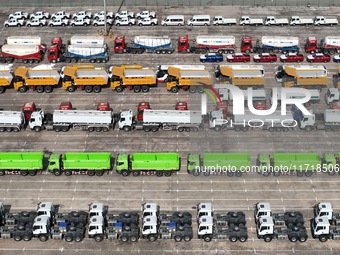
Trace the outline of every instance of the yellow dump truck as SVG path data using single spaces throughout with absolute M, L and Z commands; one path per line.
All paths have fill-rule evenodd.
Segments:
M 219 65 L 215 67 L 215 72 L 216 82 L 223 84 L 231 84 L 239 87 L 243 89 L 247 89 L 249 87 L 264 87 L 264 74 L 265 74 L 263 66 L 259 65 Z
M 191 93 L 195 93 L 197 91 L 203 93 L 204 85 L 211 86 L 212 84 L 212 79 L 210 74 L 208 70 L 183 70 L 176 67 L 170 66 L 168 69 L 168 76 L 165 81 L 167 90 L 173 93 L 177 93 L 180 89 L 187 90 Z
M 108 85 L 108 78 L 109 76 L 107 72 L 104 68 L 98 68 L 91 65 L 76 65 L 74 66 L 68 66 L 62 67 L 61 73 L 62 81 L 62 88 L 70 92 L 74 92 L 76 89 L 85 90 L 86 93 L 91 93 L 92 91 L 96 93 L 101 92 L 101 88 Z
M 340 89 L 340 66 L 338 66 L 338 68 L 337 73 L 333 75 L 333 81 L 334 87 Z
M 145 93 L 149 92 L 150 87 L 157 87 L 157 81 L 155 72 L 149 68 L 143 68 L 140 66 L 111 66 L 109 69 L 110 83 L 110 87 L 117 92 L 121 92 L 126 89 L 132 90 L 136 93 L 142 92 Z
M 1 64 L 3 65 L 0 65 L 0 94 L 4 93 L 6 90 L 6 88 L 10 86 L 13 79 L 12 71 L 12 67 L 11 63 L 10 65 Z
M 276 81 L 281 83 L 283 87 L 299 87 L 306 88 L 321 89 L 328 86 L 327 70 L 325 66 L 319 65 L 321 66 L 303 65 L 293 65 L 289 66 L 283 66 L 279 67 L 275 75 Z
M 29 89 L 35 90 L 39 93 L 44 93 L 42 92 L 50 93 L 53 91 L 53 87 L 58 86 L 60 79 L 60 75 L 58 70 L 45 65 L 41 65 L 33 68 L 28 68 L 21 66 L 17 67 L 14 72 L 14 76 L 13 81 L 14 89 L 22 93 L 26 92 Z

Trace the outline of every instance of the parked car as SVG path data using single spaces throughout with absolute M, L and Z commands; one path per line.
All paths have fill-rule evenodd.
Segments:
M 332 61 L 331 60 L 331 59 L 330 55 L 325 54 L 321 53 L 315 53 L 307 56 L 307 61 L 310 62 L 324 62 L 324 63 Z
M 61 19 L 63 18 L 56 18 L 52 19 L 51 21 L 49 21 L 48 25 L 52 27 L 55 26 L 65 26 L 69 25 L 69 19 L 65 18 Z
M 253 61 L 257 63 L 260 62 L 276 62 L 277 60 L 277 56 L 274 54 L 267 53 L 264 53 L 255 55 L 254 54 Z
M 155 18 L 156 16 L 155 12 L 147 10 L 145 10 L 136 14 L 136 18 L 138 19 L 151 18 Z
M 136 24 L 136 20 L 132 18 L 129 18 L 125 17 L 127 18 L 117 19 L 115 20 L 114 24 L 117 26 L 131 26 Z
M 92 18 L 92 13 L 87 11 L 80 11 L 72 15 L 72 19 L 76 20 L 80 19 L 84 19 L 88 18 L 88 19 Z
M 9 21 L 11 18 L 18 19 L 28 19 L 28 13 L 26 12 L 20 11 L 16 11 L 18 12 L 15 12 L 9 15 Z
M 125 11 L 121 11 L 121 12 L 115 14 L 115 18 L 132 18 L 134 17 L 134 13 L 132 12 Z
M 137 22 L 138 25 L 141 26 L 149 26 L 149 25 L 153 26 L 158 24 L 158 20 L 155 18 L 145 18 L 143 19 L 139 19 Z
M 99 19 L 95 19 L 93 22 L 93 25 L 96 26 L 104 26 L 105 24 L 105 19 L 103 18 Z M 106 22 L 108 25 L 112 25 L 113 23 L 113 19 L 108 18 L 107 17 Z
M 47 12 L 39 11 L 30 15 L 30 19 L 48 19 L 50 18 L 50 14 Z
M 15 27 L 13 26 L 19 27 L 24 26 L 25 22 L 24 23 L 24 19 L 19 19 L 11 18 L 9 19 L 4 22 L 4 26 L 7 27 Z
M 86 26 L 91 24 L 91 20 L 87 18 L 85 19 L 80 18 L 78 19 L 72 20 L 71 22 L 71 26 Z
M 333 61 L 337 63 L 340 63 L 340 55 L 337 55 L 333 56 Z
M 235 53 L 234 54 L 226 55 L 228 56 L 226 58 L 227 62 L 250 62 L 250 56 L 249 54 L 239 53 Z
M 283 62 L 300 62 L 304 61 L 304 56 L 303 54 L 293 53 L 287 53 L 289 54 L 284 54 L 280 56 L 280 61 Z
M 223 60 L 223 55 L 218 53 L 206 53 L 208 54 L 204 54 L 200 55 L 200 62 L 222 62 Z
M 94 19 L 105 19 L 104 11 L 100 11 L 102 12 L 98 12 L 94 14 Z M 113 19 L 113 16 L 114 18 L 113 12 L 106 12 L 106 18 Z
M 60 11 L 55 13 L 54 12 L 51 16 L 51 19 L 63 19 L 65 18 L 70 19 L 71 16 L 70 13 L 66 13 L 65 11 Z
M 47 24 L 47 23 L 46 19 L 32 19 L 28 21 L 27 21 L 26 25 L 27 27 L 36 26 L 46 26 Z

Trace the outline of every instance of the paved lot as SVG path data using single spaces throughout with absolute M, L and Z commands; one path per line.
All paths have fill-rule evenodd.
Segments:
M 320 153 L 340 151 L 339 147 L 340 139 L 337 133 L 292 131 L 287 133 L 272 133 L 264 131 L 250 131 L 246 133 L 237 133 L 233 131 L 218 133 L 207 130 L 196 134 L 161 131 L 155 133 L 112 131 L 105 133 L 90 133 L 78 131 L 70 131 L 66 133 L 43 132 L 39 133 L 26 130 L 18 133 L 0 133 L 2 151 L 38 151 L 53 152 L 76 151 L 111 151 L 115 157 L 117 152 L 170 151 L 178 151 L 182 158 L 182 171 L 177 175 L 170 178 L 158 178 L 151 176 L 130 177 L 124 178 L 114 172 L 104 177 L 73 176 L 68 178 L 64 176 L 58 178 L 46 173 L 35 177 L 7 176 L 0 179 L 0 198 L 6 204 L 12 205 L 12 211 L 34 209 L 38 201 L 53 201 L 63 211 L 74 209 L 87 209 L 87 205 L 92 202 L 104 202 L 113 210 L 140 210 L 141 203 L 158 202 L 163 210 L 187 210 L 194 213 L 196 203 L 207 201 L 213 202 L 216 210 L 241 210 L 247 213 L 250 240 L 246 243 L 240 244 L 222 240 L 206 243 L 195 238 L 189 243 L 178 244 L 173 241 L 161 241 L 151 244 L 143 240 L 136 244 L 126 244 L 106 241 L 97 244 L 92 240 L 85 240 L 81 243 L 66 243 L 62 241 L 50 241 L 46 243 L 36 241 L 16 243 L 12 240 L 1 240 L 0 254 L 99 254 L 194 254 L 273 254 L 282 255 L 299 254 L 303 255 L 340 254 L 340 244 L 336 241 L 331 241 L 324 244 L 310 238 L 305 244 L 275 241 L 267 243 L 256 238 L 252 208 L 255 203 L 261 201 L 269 201 L 275 211 L 293 210 L 301 210 L 308 220 L 312 215 L 312 206 L 319 201 L 330 201 L 338 212 L 340 205 L 338 194 L 340 181 L 339 176 L 332 177 L 320 174 L 307 178 L 299 178 L 295 176 L 265 177 L 252 173 L 239 178 L 222 176 L 198 177 L 187 176 L 186 171 L 186 154 L 196 152 L 250 152 L 253 164 L 258 153 L 289 152 L 315 152 Z M 175 95 L 167 92 L 162 83 L 148 94 L 137 94 L 127 91 L 120 95 L 107 88 L 99 94 L 87 94 L 81 90 L 71 94 L 57 88 L 52 94 L 39 94 L 32 92 L 21 94 L 10 89 L 0 97 L 0 108 L 8 110 L 19 110 L 24 102 L 33 101 L 46 111 L 53 111 L 61 101 L 71 101 L 76 109 L 94 109 L 98 101 L 109 101 L 113 109 L 118 112 L 122 109 L 135 109 L 140 101 L 149 101 L 154 109 L 172 109 L 178 100 L 188 101 L 191 109 L 199 109 L 200 97 L 183 91 Z M 241 36 L 248 35 L 258 38 L 263 35 L 294 35 L 299 37 L 302 43 L 307 36 L 315 36 L 319 38 L 329 35 L 338 35 L 339 28 L 261 27 L 237 27 L 172 27 L 142 28 L 138 27 L 124 28 L 113 28 L 114 35 L 125 35 L 129 38 L 139 34 L 158 35 L 170 35 L 175 46 L 178 35 L 188 34 L 192 38 L 199 34 L 235 34 L 239 46 Z M 156 69 L 156 65 L 171 63 L 198 63 L 198 55 L 192 54 L 183 55 L 176 53 L 172 55 L 111 55 L 111 60 L 106 66 L 124 64 L 139 64 Z M 49 45 L 51 38 L 59 35 L 66 41 L 74 34 L 96 35 L 98 29 L 93 27 L 68 28 L 2 28 L 0 34 L 2 40 L 11 35 L 41 35 L 45 44 Z M 238 17 L 245 13 L 261 17 L 271 14 L 279 16 L 288 16 L 301 13 L 302 10 L 269 8 L 259 10 L 246 8 L 227 9 L 231 16 Z M 199 7 L 199 11 L 191 8 L 181 8 L 157 9 L 158 17 L 164 17 L 168 14 L 185 13 L 187 17 L 194 13 L 225 14 L 226 8 Z M 265 64 L 267 89 L 280 85 L 274 81 L 274 72 L 279 63 L 274 64 Z M 308 9 L 308 17 L 320 14 L 330 16 L 339 13 L 339 9 Z M 337 63 L 326 64 L 330 77 L 336 71 Z M 327 105 L 322 101 L 311 108 L 321 112 Z M 0 16 L 0 25 L 7 17 L 9 10 L 3 10 Z M 107 38 L 108 45 L 112 48 L 112 38 Z M 212 71 L 214 66 L 207 63 L 207 68 Z M 52 12 L 57 9 L 45 9 Z

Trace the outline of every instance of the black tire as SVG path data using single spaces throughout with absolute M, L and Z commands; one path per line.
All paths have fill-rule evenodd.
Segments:
M 120 239 L 122 242 L 128 242 L 129 241 L 129 237 L 126 235 L 122 235 Z
M 93 87 L 91 86 L 85 86 L 85 88 L 84 89 L 86 93 L 91 93 L 93 91 Z
M 263 238 L 265 242 L 271 242 L 272 241 L 272 237 L 270 236 L 266 236 Z
M 32 170 L 28 171 L 28 172 L 30 176 L 35 176 L 37 173 L 37 171 L 35 170 Z
M 181 242 L 182 240 L 182 236 L 174 236 L 175 243 L 176 242 Z
M 94 237 L 94 238 L 96 242 L 101 242 L 102 241 L 104 237 L 102 235 L 98 235 Z
M 171 90 L 172 93 L 178 93 L 178 88 L 176 87 L 172 87 Z
M 0 176 L 4 176 L 5 174 L 5 170 L 0 170 Z
M 132 175 L 136 177 L 140 175 L 140 171 L 132 171 Z
M 204 239 L 205 242 L 210 242 L 212 240 L 211 236 L 205 236 Z
M 150 89 L 149 86 L 145 86 L 147 85 L 143 86 L 142 85 L 141 91 L 144 93 L 148 93 Z
M 122 176 L 126 177 L 126 176 L 130 175 L 130 171 L 126 170 L 124 170 L 121 172 Z
M 23 86 L 19 87 L 18 91 L 21 93 L 25 93 L 27 91 L 27 87 Z
M 156 171 L 156 176 L 158 177 L 162 177 L 163 175 L 163 171 Z
M 235 236 L 230 236 L 229 239 L 231 242 L 237 242 L 238 238 Z
M 62 175 L 62 171 L 59 169 L 57 169 L 53 171 L 53 174 L 56 176 L 61 176 Z
M 72 171 L 70 170 L 65 170 L 64 172 L 65 176 L 71 176 L 72 175 Z
M 139 93 L 141 91 L 141 87 L 139 86 L 135 86 L 134 85 L 133 90 L 135 93 Z
M 131 127 L 128 126 L 124 126 L 123 129 L 126 133 L 127 132 L 131 131 Z
M 41 242 L 46 242 L 48 240 L 48 236 L 46 235 L 41 235 L 40 234 L 39 239 Z
M 21 173 L 20 174 L 23 176 L 27 176 L 28 175 L 28 171 L 23 170 L 19 172 Z
M 134 235 L 130 236 L 130 241 L 133 242 L 137 242 L 138 241 L 138 237 Z
M 87 175 L 92 177 L 93 176 L 97 173 L 94 172 L 96 171 L 91 170 L 87 171 Z
M 7 87 L 1 86 L 0 87 L 0 94 L 3 94 L 5 92 L 6 88 Z
M 115 91 L 119 93 L 123 91 L 124 89 L 124 87 L 123 86 L 119 86 L 115 88 Z
M 101 91 L 101 87 L 99 86 L 94 86 L 93 91 L 95 93 L 100 93 Z
M 76 90 L 76 87 L 72 85 L 73 86 L 69 86 L 67 89 L 67 91 L 72 93 L 73 92 Z
M 46 94 L 47 93 L 51 93 L 53 91 L 53 87 L 51 86 L 46 86 L 45 89 Z
M 149 235 L 151 236 L 148 236 L 148 240 L 151 242 L 154 242 L 158 239 L 157 236 L 153 235 Z
M 165 171 L 164 176 L 167 177 L 171 177 L 172 173 L 171 171 Z

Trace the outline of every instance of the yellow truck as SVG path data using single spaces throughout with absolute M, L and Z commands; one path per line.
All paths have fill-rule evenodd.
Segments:
M 340 89 L 340 66 L 338 66 L 338 70 L 336 74 L 333 75 L 333 81 L 334 87 Z
M 111 66 L 109 69 L 110 85 L 111 89 L 115 90 L 117 92 L 121 92 L 125 90 L 125 89 L 132 90 L 136 93 L 142 92 L 145 93 L 149 92 L 150 87 L 157 87 L 157 81 L 155 72 L 150 68 L 142 68 L 142 66 Z
M 263 66 L 259 65 L 219 65 L 215 67 L 215 72 L 216 82 L 223 84 L 231 84 L 239 87 L 243 89 L 247 89 L 249 87 L 258 88 L 256 87 L 262 88 L 265 82 L 264 79 L 265 72 Z
M 277 71 L 275 77 L 277 82 L 281 83 L 283 87 L 299 87 L 306 88 L 321 89 L 328 86 L 327 70 L 325 66 L 319 65 L 321 66 L 303 65 L 288 65 L 284 66 L 280 66 Z
M 6 90 L 11 84 L 13 79 L 12 70 L 12 66 L 11 64 L 7 65 L 3 64 L 1 65 L 0 66 L 0 94 L 4 93 Z
M 92 92 L 97 93 L 101 92 L 102 87 L 108 86 L 108 78 L 109 76 L 107 72 L 104 68 L 98 68 L 91 65 L 76 65 L 74 66 L 68 66 L 62 67 L 61 73 L 62 83 L 62 88 L 70 92 L 74 92 L 76 89 L 85 90 L 86 93 L 90 93 Z
M 60 80 L 60 75 L 58 70 L 54 69 L 50 66 L 46 65 L 42 65 L 33 68 L 29 68 L 22 66 L 17 67 L 14 72 L 13 83 L 14 89 L 22 93 L 26 92 L 29 89 L 35 90 L 39 93 L 44 93 L 42 92 L 51 93 L 54 87 L 58 85 Z
M 171 66 L 168 69 L 168 76 L 165 81 L 167 90 L 173 93 L 177 93 L 180 89 L 187 90 L 191 93 L 195 93 L 197 91 L 203 93 L 204 85 L 208 86 L 212 86 L 212 79 L 210 74 L 208 70 L 183 70 L 179 68 Z

